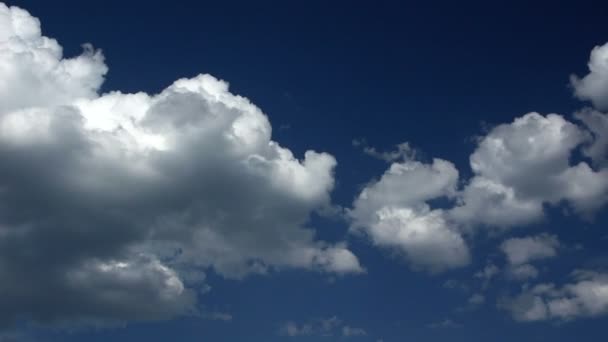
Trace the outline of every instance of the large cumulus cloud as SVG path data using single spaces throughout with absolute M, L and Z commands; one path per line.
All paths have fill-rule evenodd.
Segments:
M 87 45 L 82 55 L 64 59 L 58 42 L 41 35 L 39 21 L 22 9 L 0 5 L 0 131 L 0 308 L 0 322 L 6 323 L 22 317 L 39 321 L 159 319 L 196 311 L 196 286 L 205 279 L 198 271 L 210 268 L 227 277 L 240 278 L 250 273 L 290 267 L 340 273 L 362 272 L 359 262 L 343 243 L 331 244 L 316 240 L 314 230 L 305 227 L 310 213 L 329 204 L 329 194 L 333 187 L 335 160 L 330 154 L 308 151 L 301 160 L 271 139 L 271 125 L 262 111 L 245 98 L 230 93 L 227 83 L 208 75 L 178 80 L 158 94 L 98 93 L 107 69 L 101 52 Z

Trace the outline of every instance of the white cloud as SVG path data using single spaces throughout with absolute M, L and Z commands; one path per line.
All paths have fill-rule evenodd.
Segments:
M 76 98 L 92 98 L 96 96 L 96 92 L 103 81 L 107 68 L 103 62 L 103 57 L 99 51 L 94 51 L 89 45 L 85 45 L 85 52 L 79 56 L 67 59 L 62 59 L 62 49 L 56 40 L 42 36 L 39 21 L 24 10 L 16 7 L 8 7 L 0 2 L 0 73 L 2 77 L 0 81 L 0 113 L 37 106 L 44 107 L 68 103 Z
M 608 168 L 594 169 L 585 162 L 571 163 L 570 159 L 574 151 L 585 144 L 591 144 L 585 152 L 596 161 L 601 161 L 601 151 L 605 150 L 603 133 L 596 133 L 593 141 L 591 133 L 556 114 L 544 115 L 529 113 L 509 123 L 498 125 L 479 139 L 477 147 L 470 157 L 470 164 L 474 174 L 461 190 L 457 186 L 459 174 L 451 162 L 435 158 L 431 165 L 408 159 L 391 165 L 380 179 L 367 185 L 355 200 L 349 213 L 352 231 L 365 233 L 375 245 L 390 248 L 404 254 L 413 266 L 436 271 L 467 265 L 469 258 L 469 252 L 462 235 L 475 233 L 473 228 L 484 227 L 506 228 L 527 225 L 544 218 L 544 206 L 566 204 L 583 216 L 590 217 L 608 202 Z M 596 113 L 578 115 L 584 122 L 603 121 L 606 117 Z M 510 273 L 516 277 L 533 276 L 532 267 L 523 267 Z M 440 208 L 430 207 L 429 201 L 440 199 L 447 203 Z
M 536 200 L 524 199 L 517 196 L 515 190 L 496 181 L 477 176 L 470 180 L 459 196 L 459 204 L 448 211 L 448 216 L 456 222 L 460 223 L 465 227 L 488 226 L 506 228 L 513 226 L 524 225 L 537 221 L 543 217 L 542 203 Z
M 541 235 L 531 236 L 520 238 L 509 238 L 502 243 L 500 247 L 503 252 L 506 256 L 510 264 L 515 265 L 521 265 L 529 262 L 530 261 L 555 257 L 560 244 L 556 236 L 547 234 L 539 234 Z
M 593 317 L 608 314 L 608 275 L 600 272 L 580 270 L 573 272 L 574 281 L 559 288 L 552 284 L 541 284 L 529 289 L 525 289 L 521 294 L 503 303 L 502 307 L 508 310 L 516 320 L 525 321 L 556 320 L 570 320 L 583 317 Z
M 452 217 L 466 225 L 477 224 L 505 227 L 533 222 L 543 216 L 543 204 L 556 204 L 565 200 L 580 213 L 585 214 L 591 213 L 605 204 L 608 198 L 608 170 L 593 171 L 584 161 L 572 166 L 569 160 L 574 149 L 590 139 L 588 133 L 559 115 L 551 114 L 545 116 L 535 113 L 529 113 L 508 124 L 498 125 L 479 141 L 479 145 L 470 158 L 471 166 L 476 175 L 463 192 L 460 205 L 450 213 Z
M 403 254 L 414 268 L 421 268 L 435 272 L 465 265 L 469 262 L 469 253 L 463 237 L 448 224 L 441 209 L 431 210 L 426 201 L 454 194 L 458 176 L 458 172 L 451 163 L 440 159 L 435 159 L 432 164 L 425 164 L 415 161 L 407 161 L 392 164 L 381 179 L 366 186 L 355 200 L 353 208 L 349 213 L 353 231 L 363 233 L 368 236 L 375 245 L 393 250 Z
M 364 271 L 345 243 L 330 244 L 316 239 L 314 230 L 306 226 L 310 213 L 330 205 L 330 193 L 334 185 L 334 156 L 309 150 L 300 159 L 271 139 L 272 127 L 265 114 L 246 98 L 230 93 L 228 84 L 209 75 L 177 80 L 158 94 L 111 92 L 99 95 L 99 88 L 107 71 L 101 52 L 87 45 L 83 54 L 75 58 L 63 59 L 59 43 L 41 35 L 39 21 L 23 10 L 0 4 L 0 121 L 0 257 L 0 304 L 3 308 L 0 319 L 7 321 L 23 316 L 46 322 L 85 318 L 98 319 L 159 319 L 191 311 L 196 301 L 192 288 L 205 286 L 201 277 L 188 283 L 185 276 L 210 267 L 226 277 L 239 278 L 251 273 L 263 273 L 271 269 L 298 268 L 343 274 Z M 74 298 L 61 305 L 55 305 L 57 298 Z
M 581 79 L 575 75 L 571 75 L 571 83 L 574 88 L 575 94 L 579 99 L 591 101 L 595 107 L 601 110 L 608 109 L 608 43 L 603 45 L 594 47 L 590 54 L 590 58 L 588 63 L 589 73 Z

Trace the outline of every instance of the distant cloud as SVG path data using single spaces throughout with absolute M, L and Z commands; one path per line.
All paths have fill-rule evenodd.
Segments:
M 203 313 L 203 317 L 210 320 L 216 320 L 228 322 L 228 321 L 232 321 L 233 317 L 231 314 L 223 312 L 208 312 L 204 314 Z
M 484 303 L 485 301 L 485 296 L 481 294 L 477 293 L 475 294 L 474 294 L 468 299 L 468 303 L 472 305 L 480 305 Z
M 342 332 L 343 336 L 347 337 L 356 336 L 363 336 L 367 335 L 367 334 L 365 330 L 361 328 L 352 327 L 348 326 L 343 326 L 342 328 Z
M 341 319 L 336 316 L 331 317 L 311 320 L 301 323 L 290 321 L 283 323 L 278 332 L 282 335 L 291 337 L 304 336 L 310 336 L 312 335 L 328 337 L 335 336 L 351 337 L 364 336 L 368 334 L 364 329 L 347 325 Z
M 352 142 L 353 146 L 362 148 L 362 151 L 366 154 L 374 158 L 388 162 L 402 161 L 414 159 L 416 156 L 416 150 L 412 148 L 408 142 L 401 143 L 397 145 L 395 150 L 391 151 L 378 151 L 376 148 L 369 146 L 365 140 L 354 139 Z
M 427 326 L 428 328 L 437 329 L 449 329 L 462 328 L 463 326 L 464 325 L 455 322 L 451 319 L 444 319 L 444 320 L 428 324 Z

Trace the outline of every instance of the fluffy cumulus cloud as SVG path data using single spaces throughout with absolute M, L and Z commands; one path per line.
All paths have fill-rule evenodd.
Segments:
M 571 76 L 571 83 L 578 98 L 591 101 L 594 106 L 601 110 L 608 110 L 608 43 L 603 45 L 594 47 L 590 54 L 590 58 L 588 63 L 589 73 L 582 78 L 580 78 L 574 75 Z
M 544 206 L 565 204 L 581 215 L 591 216 L 608 201 L 608 169 L 600 166 L 593 167 L 585 161 L 570 162 L 577 148 L 583 147 L 586 154 L 598 165 L 604 163 L 601 154 L 606 150 L 604 133 L 592 123 L 596 121 L 603 123 L 607 116 L 599 112 L 579 113 L 579 118 L 592 129 L 577 125 L 556 114 L 543 115 L 536 113 L 529 113 L 509 123 L 496 126 L 479 139 L 477 147 L 470 157 L 470 164 L 474 176 L 458 188 L 458 172 L 450 162 L 438 158 L 429 164 L 409 159 L 393 163 L 380 179 L 367 185 L 357 197 L 350 212 L 353 231 L 366 233 L 375 245 L 396 249 L 402 252 L 415 267 L 422 267 L 436 271 L 468 264 L 469 253 L 463 237 L 478 227 L 507 228 L 529 224 L 544 218 Z M 437 198 L 452 204 L 434 209 L 428 202 Z M 535 274 L 530 265 L 515 271 L 521 276 Z
M 608 314 L 608 274 L 601 272 L 579 270 L 572 273 L 573 281 L 558 288 L 553 284 L 540 284 L 525 290 L 514 298 L 509 298 L 500 305 L 509 311 L 515 319 L 520 321 L 569 320 L 582 317 L 593 317 Z
M 344 244 L 331 244 L 316 240 L 314 230 L 305 227 L 310 213 L 329 204 L 336 161 L 330 154 L 307 151 L 301 160 L 271 139 L 271 126 L 265 114 L 247 99 L 230 93 L 227 83 L 208 75 L 178 80 L 158 94 L 112 92 L 98 94 L 107 70 L 102 53 L 87 45 L 80 56 L 64 59 L 59 43 L 42 35 L 39 21 L 24 10 L 0 4 L 0 118 L 0 307 L 0 322 L 5 323 L 21 318 L 39 321 L 157 319 L 195 311 L 197 285 L 205 279 L 198 271 L 210 268 L 227 277 L 235 278 L 287 267 L 341 273 L 361 272 L 359 262 Z
M 566 202 L 578 212 L 585 215 L 593 212 L 604 205 L 608 197 L 608 169 L 594 170 L 587 162 L 571 163 L 570 159 L 575 149 L 590 140 L 589 132 L 558 115 L 552 114 L 544 116 L 537 113 L 529 113 L 508 124 L 498 125 L 479 141 L 478 147 L 470 157 L 470 163 L 475 175 L 464 190 L 461 199 L 461 204 L 452 210 L 451 217 L 465 225 L 479 225 L 505 227 L 527 224 L 543 217 L 543 205 Z
M 367 185 L 356 199 L 349 215 L 352 220 L 353 231 L 365 234 L 377 246 L 389 248 L 405 256 L 413 267 L 426 269 L 435 272 L 467 264 L 470 258 L 468 249 L 463 238 L 446 220 L 444 211 L 440 209 L 432 209 L 427 202 L 434 199 L 453 195 L 458 181 L 458 172 L 452 163 L 436 158 L 430 165 L 416 161 L 408 160 L 392 164 L 380 179 Z

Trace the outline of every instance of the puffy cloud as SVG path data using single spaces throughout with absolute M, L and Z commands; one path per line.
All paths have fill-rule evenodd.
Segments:
M 508 124 L 498 125 L 480 140 L 477 148 L 470 158 L 470 163 L 475 176 L 463 190 L 459 205 L 449 212 L 450 217 L 465 226 L 482 225 L 504 227 L 527 224 L 543 217 L 543 204 L 555 204 L 565 201 L 582 214 L 588 215 L 604 205 L 608 199 L 608 170 L 602 169 L 595 171 L 585 161 L 571 166 L 570 157 L 575 149 L 590 139 L 587 131 L 555 114 L 543 116 L 537 113 L 529 113 Z
M 458 199 L 459 204 L 448 211 L 449 217 L 466 227 L 489 226 L 504 228 L 519 225 L 525 225 L 543 218 L 542 202 L 528 199 L 523 199 L 517 196 L 515 190 L 499 182 L 478 176 L 471 179 L 467 186 L 462 191 Z
M 368 236 L 374 245 L 392 249 L 404 255 L 414 268 L 421 268 L 436 272 L 451 268 L 462 266 L 468 263 L 470 258 L 468 249 L 463 238 L 446 220 L 444 212 L 440 209 L 432 210 L 426 202 L 433 199 L 454 194 L 458 176 L 458 172 L 451 163 L 440 159 L 435 159 L 432 164 L 426 164 L 416 161 L 406 161 L 393 164 L 378 181 L 371 183 L 364 188 L 355 201 L 349 215 L 352 220 L 352 229 Z
M 87 46 L 81 56 L 65 59 L 57 42 L 41 35 L 39 21 L 22 9 L 0 5 L 0 148 L 0 277 L 1 322 L 7 322 L 22 317 L 44 322 L 85 320 L 161 319 L 195 310 L 195 287 L 201 287 L 204 276 L 190 277 L 209 267 L 226 277 L 239 278 L 251 273 L 264 273 L 270 269 L 299 268 L 344 274 L 363 271 L 358 261 L 344 243 L 331 244 L 316 240 L 314 231 L 306 226 L 310 213 L 329 205 L 336 161 L 330 154 L 307 151 L 301 160 L 271 139 L 271 126 L 265 114 L 247 99 L 230 93 L 227 83 L 208 75 L 178 80 L 158 94 L 110 92 L 99 96 L 99 87 L 107 70 L 101 52 Z
M 2 77 L 0 81 L 0 113 L 36 106 L 42 107 L 65 104 L 78 97 L 91 98 L 96 97 L 96 92 L 103 81 L 107 68 L 103 62 L 103 57 L 100 52 L 92 49 L 90 45 L 85 45 L 85 52 L 79 56 L 67 59 L 62 59 L 62 49 L 56 40 L 42 36 L 39 20 L 24 10 L 16 7 L 8 7 L 0 2 L 0 73 Z
M 510 264 L 515 265 L 519 265 L 524 264 L 530 261 L 555 257 L 557 254 L 557 248 L 561 245 L 555 235 L 543 234 L 520 238 L 511 238 L 504 241 L 500 247 L 505 254 Z
M 580 270 L 573 272 L 574 281 L 559 288 L 552 284 L 540 284 L 530 289 L 526 289 L 519 295 L 506 301 L 501 306 L 508 310 L 516 320 L 525 321 L 556 320 L 570 320 L 583 317 L 593 317 L 608 314 L 608 274 L 591 271 Z
M 590 54 L 590 58 L 588 63 L 589 73 L 581 79 L 575 75 L 571 75 L 571 83 L 574 88 L 575 95 L 582 100 L 588 100 L 592 102 L 595 107 L 601 110 L 608 109 L 608 42 L 605 45 L 594 47 Z
M 380 179 L 367 185 L 355 200 L 349 213 L 353 231 L 366 233 L 375 245 L 391 248 L 403 253 L 413 266 L 438 271 L 467 264 L 469 257 L 468 249 L 462 236 L 478 226 L 506 228 L 530 224 L 544 218 L 544 206 L 566 203 L 582 216 L 590 216 L 608 202 L 608 168 L 594 169 L 585 162 L 571 163 L 570 159 L 575 150 L 587 143 L 586 153 L 598 163 L 602 162 L 602 153 L 606 149 L 602 128 L 592 128 L 596 139 L 586 130 L 556 114 L 544 115 L 529 113 L 509 123 L 496 126 L 479 139 L 477 147 L 470 157 L 473 176 L 462 189 L 458 189 L 458 172 L 450 162 L 436 158 L 431 165 L 405 158 L 402 162 L 393 163 Z M 592 127 L 596 121 L 604 123 L 606 116 L 597 112 L 579 113 L 579 118 Z M 515 278 L 532 277 L 535 273 L 531 266 L 511 270 Z M 434 209 L 428 202 L 438 199 L 456 204 Z

